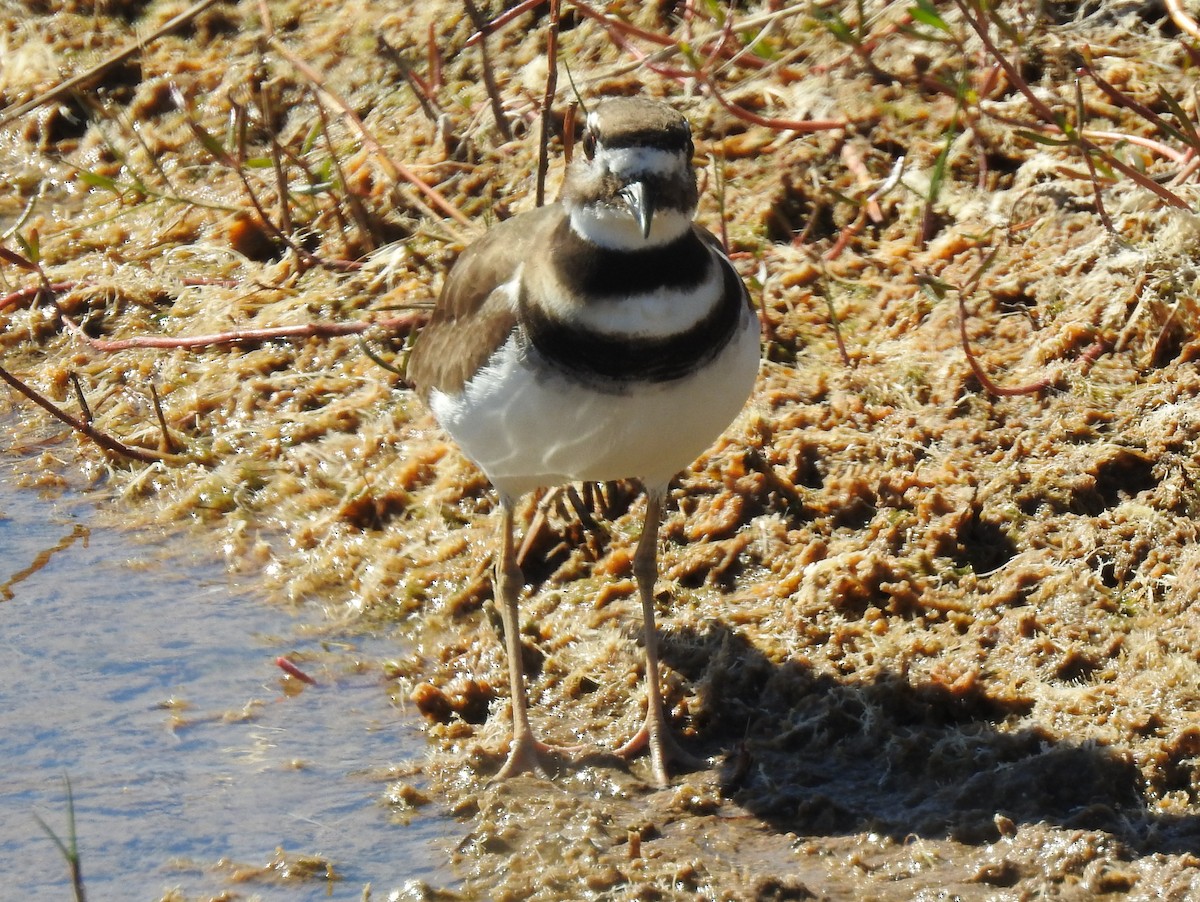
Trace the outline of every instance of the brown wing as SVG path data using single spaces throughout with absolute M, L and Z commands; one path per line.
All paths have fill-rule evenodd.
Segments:
M 518 215 L 495 226 L 462 253 L 448 275 L 430 320 L 419 335 L 408 361 L 407 376 L 422 399 L 427 399 L 431 390 L 438 389 L 452 394 L 458 392 L 504 341 L 516 323 L 516 312 L 504 296 L 495 294 L 495 289 L 512 278 L 519 264 L 532 256 L 531 249 L 545 232 L 560 220 L 563 208 L 556 204 Z

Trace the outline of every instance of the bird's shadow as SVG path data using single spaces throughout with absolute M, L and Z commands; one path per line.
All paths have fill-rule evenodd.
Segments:
M 1139 854 L 1188 852 L 1200 847 L 1200 816 L 1155 813 L 1143 792 L 1141 776 L 1129 752 L 1087 741 L 1074 742 L 1038 728 L 1004 729 L 1005 722 L 1030 711 L 1032 700 L 995 698 L 978 682 L 967 687 L 918 685 L 888 670 L 868 682 L 817 675 L 799 662 L 772 663 L 739 634 L 718 622 L 665 631 L 660 642 L 663 660 L 691 681 L 700 699 L 691 723 L 704 753 L 723 756 L 721 779 L 727 795 L 783 832 L 838 836 L 869 831 L 894 837 L 950 838 L 970 844 L 998 840 L 1005 824 L 1049 823 L 1068 828 L 1105 831 Z

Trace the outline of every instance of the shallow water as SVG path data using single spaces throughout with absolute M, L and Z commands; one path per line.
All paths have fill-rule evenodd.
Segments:
M 66 865 L 34 814 L 65 838 L 68 820 L 64 776 L 72 785 L 83 876 L 90 899 L 155 899 L 176 886 L 189 897 L 228 890 L 265 899 L 358 899 L 369 882 L 377 899 L 412 879 L 453 882 L 440 865 L 448 823 L 428 814 L 402 825 L 382 802 L 386 770 L 424 754 L 424 741 L 415 723 L 390 705 L 379 662 L 396 650 L 395 639 L 332 636 L 311 618 L 272 606 L 231 582 L 207 552 L 180 538 L 152 543 L 119 530 L 94 526 L 97 511 L 86 501 L 71 496 L 49 499 L 14 485 L 21 462 L 0 458 L 0 860 L 4 861 L 0 899 L 70 899 Z M 234 883 L 232 862 L 251 867 L 267 866 L 279 846 L 290 856 L 319 856 L 331 862 L 340 880 Z M 289 694 L 275 658 L 290 653 L 320 684 Z

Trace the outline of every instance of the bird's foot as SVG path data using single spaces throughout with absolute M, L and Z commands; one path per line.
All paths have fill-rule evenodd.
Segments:
M 535 773 L 543 777 L 548 777 L 545 765 L 545 758 L 565 759 L 570 760 L 588 749 L 585 745 L 568 746 L 555 746 L 540 741 L 531 733 L 525 733 L 514 737 L 510 745 L 507 758 L 504 765 L 496 775 L 495 779 L 504 780 L 523 773 Z
M 612 753 L 626 761 L 649 749 L 652 772 L 656 783 L 662 788 L 670 785 L 670 773 L 667 767 L 668 761 L 679 765 L 686 769 L 698 770 L 709 766 L 707 761 L 692 754 L 683 749 L 664 724 L 655 724 L 649 716 L 637 733 Z

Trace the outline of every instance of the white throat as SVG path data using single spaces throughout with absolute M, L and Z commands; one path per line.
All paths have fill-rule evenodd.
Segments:
M 570 207 L 569 219 L 572 230 L 584 240 L 604 248 L 614 250 L 634 250 L 665 246 L 685 234 L 692 225 L 691 214 L 673 210 L 659 210 L 653 216 L 649 236 L 643 236 L 641 229 L 627 208 L 609 205 L 593 205 Z

